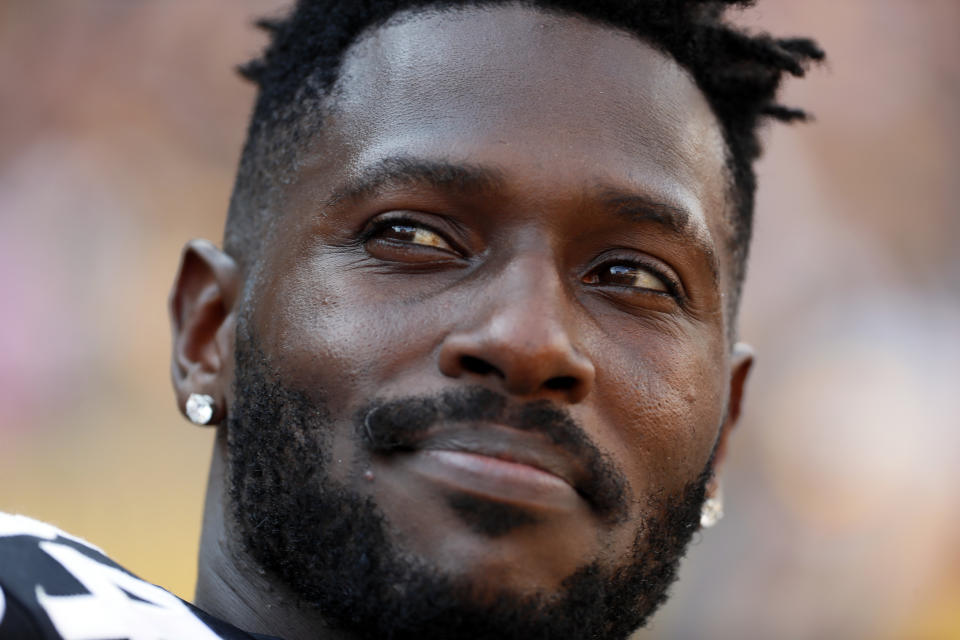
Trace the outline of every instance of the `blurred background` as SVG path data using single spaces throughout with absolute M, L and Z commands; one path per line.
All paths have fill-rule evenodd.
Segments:
M 817 37 L 829 53 L 829 65 L 786 87 L 785 101 L 815 112 L 815 124 L 768 129 L 768 152 L 761 164 L 757 228 L 742 314 L 742 335 L 759 351 L 745 410 L 723 477 L 728 518 L 697 537 L 671 601 L 638 638 L 960 639 L 960 201 L 960 3 L 953 0 L 766 0 L 738 19 L 755 29 Z M 190 236 L 218 240 L 254 91 L 233 73 L 233 66 L 255 55 L 266 41 L 250 22 L 287 4 L 278 0 L 135 1 L 131 0 L 1 0 L 0 5 L 0 509 L 44 519 L 96 543 L 129 569 L 185 598 L 192 598 L 202 499 L 213 431 L 190 426 L 178 414 L 169 384 L 169 333 L 165 304 L 182 245 Z

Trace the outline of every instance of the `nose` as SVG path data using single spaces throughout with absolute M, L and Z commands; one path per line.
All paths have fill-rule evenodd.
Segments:
M 571 337 L 569 302 L 560 278 L 552 264 L 542 258 L 529 257 L 516 260 L 493 279 L 476 302 L 460 310 L 461 325 L 448 334 L 441 345 L 438 366 L 444 375 L 455 378 L 471 377 L 499 385 L 507 394 L 537 398 L 550 398 L 577 404 L 588 395 L 594 383 L 595 371 L 592 361 L 578 350 Z

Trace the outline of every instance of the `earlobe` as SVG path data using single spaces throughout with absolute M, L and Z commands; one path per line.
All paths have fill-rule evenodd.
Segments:
M 240 283 L 239 269 L 232 258 L 205 240 L 192 240 L 184 247 L 178 272 L 169 300 L 169 307 L 173 337 L 173 348 L 171 366 L 172 380 L 180 411 L 196 422 L 186 409 L 191 396 L 208 396 L 211 400 L 212 413 L 206 424 L 217 424 L 226 416 L 227 392 L 231 383 L 234 330 L 234 306 Z
M 714 476 L 708 485 L 707 492 L 708 497 L 712 497 L 718 494 L 719 487 L 718 474 L 726 455 L 728 440 L 741 415 L 742 406 L 747 380 L 754 361 L 754 349 L 746 343 L 736 343 L 732 349 L 730 376 L 725 418 L 718 439 L 714 460 Z

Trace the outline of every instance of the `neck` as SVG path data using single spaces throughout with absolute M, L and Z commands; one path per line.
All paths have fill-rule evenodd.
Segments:
M 245 631 L 281 637 L 287 640 L 346 640 L 350 636 L 328 629 L 317 611 L 299 606 L 299 599 L 257 564 L 244 550 L 229 510 L 229 497 L 226 490 L 226 430 L 221 426 L 215 442 L 208 481 L 199 556 L 195 603 L 201 609 Z

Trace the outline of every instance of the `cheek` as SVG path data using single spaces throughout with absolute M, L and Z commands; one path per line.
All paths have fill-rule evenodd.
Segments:
M 444 318 L 432 306 L 397 298 L 392 292 L 368 285 L 371 280 L 359 270 L 352 270 L 330 258 L 319 258 L 293 269 L 287 276 L 265 286 L 256 315 L 257 331 L 268 356 L 291 386 L 316 398 L 322 396 L 334 416 L 350 413 L 376 395 L 388 393 L 391 380 L 417 369 L 426 371 L 443 336 L 438 327 Z
M 706 465 L 718 434 L 724 409 L 723 394 L 722 353 L 688 336 L 686 340 L 645 340 L 641 349 L 616 354 L 607 360 L 611 365 L 601 379 L 598 375 L 597 390 L 602 397 L 599 405 L 617 414 L 607 416 L 605 423 L 615 426 L 614 443 L 610 450 L 623 452 L 622 461 L 624 471 L 633 482 L 635 495 L 640 496 L 661 490 L 675 492 L 696 478 Z

